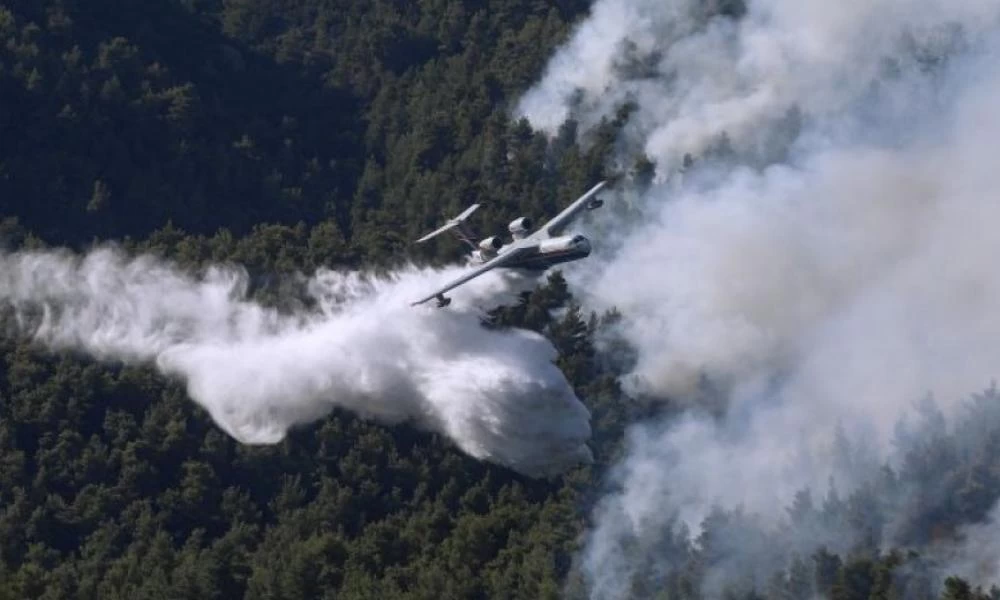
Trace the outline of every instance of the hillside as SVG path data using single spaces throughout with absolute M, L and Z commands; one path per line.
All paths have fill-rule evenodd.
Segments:
M 518 210 L 551 211 L 600 173 L 600 150 L 584 153 L 569 144 L 561 156 L 549 155 L 544 139 L 506 117 L 510 98 L 529 83 L 585 3 L 429 2 L 400 11 L 397 3 L 180 2 L 159 0 L 140 6 L 121 2 L 4 2 L 0 7 L 0 216 L 8 248 L 64 245 L 82 250 L 96 240 L 124 240 L 133 251 L 151 251 L 190 266 L 229 260 L 270 278 L 323 266 L 398 262 L 417 233 L 472 198 L 492 206 L 479 217 L 483 226 Z M 337 411 L 321 424 L 302 429 L 276 447 L 242 446 L 217 429 L 177 383 L 163 380 L 148 366 L 100 365 L 80 356 L 50 355 L 23 338 L 7 338 L 0 362 L 0 598 L 173 598 L 557 597 L 580 529 L 579 495 L 589 476 L 587 468 L 557 481 L 535 481 L 461 455 L 446 441 L 403 424 L 389 428 Z M 531 327 L 565 329 L 563 362 L 586 365 L 593 351 L 575 338 L 588 330 L 574 313 L 558 322 L 533 310 Z M 578 382 L 614 399 L 614 383 L 579 368 Z M 444 244 L 421 259 L 457 256 L 457 246 Z M 568 302 L 565 291 L 546 303 L 550 309 Z M 538 158 L 563 162 L 558 174 Z
M 179 272 L 200 273 L 209 265 L 238 265 L 247 272 L 240 301 L 282 314 L 311 308 L 301 277 L 325 269 L 372 272 L 411 263 L 443 265 L 460 257 L 460 245 L 444 238 L 416 251 L 410 241 L 473 201 L 483 205 L 471 224 L 485 235 L 501 232 L 512 215 L 549 216 L 599 179 L 610 175 L 630 105 L 580 131 L 572 119 L 550 136 L 511 116 L 514 106 L 592 5 L 588 0 L 423 0 L 419 2 L 320 0 L 0 0 L 0 261 L 20 251 L 67 247 L 78 255 L 109 242 L 127 256 L 150 254 Z M 620 314 L 582 309 L 562 274 L 552 273 L 538 290 L 483 317 L 484 331 L 526 329 L 542 334 L 556 350 L 555 363 L 591 414 L 593 462 L 551 478 L 533 478 L 462 453 L 449 437 L 408 422 L 385 424 L 340 408 L 273 445 L 243 445 L 222 431 L 179 379 L 163 376 L 154 360 L 96 360 L 70 343 L 53 352 L 26 335 L 21 313 L 0 305 L 0 429 L 0 600 L 51 599 L 597 598 L 580 557 L 607 489 L 618 490 L 628 424 L 652 417 L 668 422 L 683 406 L 627 398 L 620 383 L 636 353 L 619 334 Z M 962 526 L 987 520 L 1000 493 L 1000 429 L 994 388 L 969 399 L 967 417 L 947 427 L 931 402 L 924 407 L 924 425 L 899 448 L 905 468 L 895 470 L 877 460 L 850 468 L 872 475 L 864 487 L 821 495 L 804 490 L 787 499 L 788 525 L 775 531 L 740 509 L 713 509 L 696 534 L 664 514 L 669 526 L 613 547 L 616 560 L 632 563 L 628 588 L 631 597 L 696 600 L 723 589 L 725 599 L 998 600 L 1000 590 L 983 591 L 941 569 L 957 563 L 923 549 L 938 539 L 961 538 Z M 655 165 L 637 151 L 628 182 L 647 185 Z M 705 2 L 707 15 L 739 20 L 745 10 L 734 2 Z M 778 551 L 746 558 L 736 546 L 795 551 L 790 565 Z M 812 544 L 848 533 L 861 544 Z M 843 457 L 862 455 L 843 439 Z M 792 530 L 816 534 L 805 543 Z

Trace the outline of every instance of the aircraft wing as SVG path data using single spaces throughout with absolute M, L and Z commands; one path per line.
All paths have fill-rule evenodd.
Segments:
M 475 212 L 480 206 L 479 204 L 473 204 L 466 209 L 459 215 L 452 220 L 461 222 L 468 218 L 471 214 Z
M 586 208 L 593 198 L 607 183 L 606 179 L 597 184 L 556 216 L 552 219 L 540 227 L 531 237 L 540 237 L 544 238 L 559 235 L 564 228 L 584 209 Z
M 412 303 L 411 305 L 418 305 L 424 303 L 453 289 L 495 268 L 499 267 L 517 258 L 527 249 L 534 244 L 511 247 L 501 254 L 446 285 L 440 289 L 420 300 Z
M 462 212 L 460 215 L 449 220 L 446 224 L 434 231 L 416 240 L 416 243 L 422 243 L 435 237 L 447 231 L 457 228 L 474 212 L 481 206 L 478 204 L 473 204 Z M 460 235 L 459 237 L 465 241 L 464 236 Z
M 417 240 L 416 239 L 416 243 L 422 243 L 431 239 L 443 233 L 456 227 L 459 224 L 456 222 L 449 222 L 449 223 L 426 235 Z

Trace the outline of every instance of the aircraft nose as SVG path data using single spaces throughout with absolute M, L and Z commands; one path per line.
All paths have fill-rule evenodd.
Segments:
M 590 253 L 591 249 L 591 243 L 586 237 L 580 236 L 576 241 L 576 245 L 579 250 L 588 254 Z

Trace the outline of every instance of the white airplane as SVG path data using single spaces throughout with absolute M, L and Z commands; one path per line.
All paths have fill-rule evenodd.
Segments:
M 557 264 L 578 260 L 587 257 L 591 251 L 590 241 L 582 235 L 559 235 L 582 210 L 593 210 L 602 206 L 604 202 L 594 197 L 608 182 L 603 180 L 533 233 L 529 233 L 533 223 L 528 217 L 521 217 L 511 222 L 508 228 L 513 238 L 511 243 L 505 245 L 497 235 L 481 240 L 477 246 L 464 226 L 464 222 L 480 205 L 474 204 L 440 228 L 416 241 L 421 243 L 450 230 L 472 249 L 471 262 L 479 266 L 424 298 L 411 304 L 418 305 L 436 298 L 439 307 L 447 306 L 451 301 L 445 293 L 495 268 L 503 268 L 542 272 Z

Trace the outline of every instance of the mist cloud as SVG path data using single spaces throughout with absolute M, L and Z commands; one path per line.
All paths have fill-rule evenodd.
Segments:
M 455 275 L 457 268 L 440 271 L 409 269 L 384 278 L 322 270 L 308 281 L 308 293 L 315 308 L 283 312 L 262 306 L 247 298 L 248 277 L 240 268 L 215 266 L 196 277 L 149 256 L 130 257 L 109 246 L 80 257 L 60 250 L 0 254 L 0 306 L 7 309 L 18 330 L 50 348 L 79 350 L 101 359 L 155 364 L 162 373 L 184 380 L 191 397 L 208 411 L 219 426 L 242 443 L 263 444 L 279 442 L 290 428 L 316 420 L 337 406 L 384 423 L 411 421 L 423 428 L 447 435 L 464 453 L 534 476 L 555 474 L 589 459 L 589 414 L 553 362 L 555 351 L 543 337 L 527 331 L 488 331 L 481 327 L 478 305 L 495 301 L 511 288 L 500 276 L 486 277 L 457 296 L 450 311 L 409 307 L 425 290 Z

